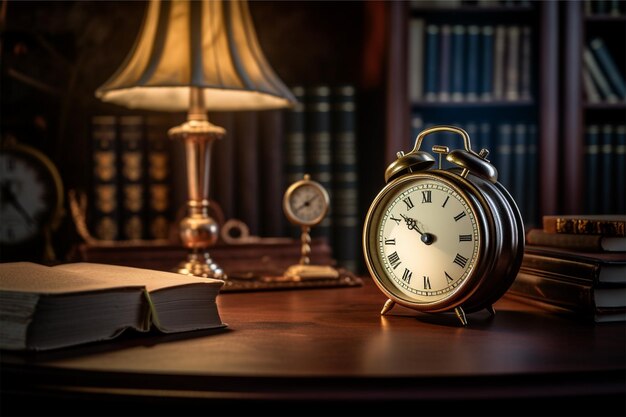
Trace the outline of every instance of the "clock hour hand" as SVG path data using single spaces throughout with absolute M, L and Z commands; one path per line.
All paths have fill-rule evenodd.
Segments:
M 400 214 L 403 219 L 404 219 L 409 230 L 414 230 L 418 232 L 421 236 L 421 240 L 424 244 L 429 245 L 434 242 L 434 235 L 427 233 L 422 232 L 419 228 L 418 223 L 415 219 Z
M 317 198 L 319 196 L 315 195 L 313 197 L 306 201 L 301 205 L 294 210 L 297 211 L 298 211 L 305 207 L 309 206 L 311 202 Z
M 1 189 L 2 204 L 8 203 L 12 205 L 21 216 L 27 221 L 30 226 L 35 222 L 32 218 L 20 203 L 12 189 L 9 181 L 5 181 L 1 183 L 0 191 Z

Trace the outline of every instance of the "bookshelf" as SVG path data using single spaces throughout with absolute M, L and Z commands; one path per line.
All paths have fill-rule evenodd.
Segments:
M 385 163 L 393 162 L 397 151 L 411 149 L 416 132 L 430 123 L 457 124 L 469 131 L 477 127 L 468 122 L 492 124 L 491 156 L 501 175 L 501 180 L 517 201 L 527 226 L 535 226 L 542 215 L 554 213 L 577 213 L 588 211 L 589 187 L 598 188 L 598 194 L 607 194 L 624 188 L 619 171 L 623 163 L 613 161 L 611 171 L 599 160 L 597 169 L 604 169 L 611 178 L 609 183 L 600 179 L 598 184 L 589 184 L 585 139 L 589 125 L 598 125 L 602 142 L 602 128 L 609 124 L 613 130 L 612 152 L 617 153 L 616 136 L 626 121 L 626 101 L 615 91 L 616 99 L 591 100 L 585 92 L 583 81 L 584 51 L 595 38 L 602 39 L 620 74 L 625 74 L 623 40 L 626 33 L 626 2 L 604 2 L 604 9 L 594 2 L 582 1 L 560 2 L 467 2 L 450 2 L 444 7 L 435 2 L 392 2 L 389 6 L 389 39 L 391 52 L 387 64 L 387 118 L 385 152 Z M 503 26 L 507 34 L 514 26 L 531 31 L 529 45 L 520 44 L 518 82 L 529 82 L 527 93 L 512 96 L 492 94 L 490 98 L 463 95 L 455 101 L 452 95 L 436 95 L 428 98 L 428 62 L 422 69 L 421 97 L 415 100 L 414 64 L 420 60 L 412 56 L 415 40 L 413 30 L 416 20 L 422 29 L 420 52 L 423 61 L 436 62 L 434 73 L 439 75 L 455 71 L 454 54 L 447 60 L 429 54 L 429 27 L 439 34 L 439 49 L 454 48 L 454 39 L 444 40 L 444 33 L 459 27 L 465 31 L 467 50 L 473 48 L 467 37 L 470 31 L 484 33 L 484 28 Z M 508 132 L 515 129 L 520 120 L 536 127 L 536 147 L 535 166 L 526 166 L 526 172 L 517 169 L 514 155 L 509 167 L 498 154 L 499 148 L 507 148 Z M 526 183 L 522 193 L 514 182 L 505 184 L 507 172 L 513 170 L 511 176 L 534 176 L 536 183 Z M 464 50 L 466 59 L 462 61 L 462 77 L 472 77 L 471 54 Z M 503 131 L 494 127 L 503 120 L 511 125 Z M 611 206 L 603 211 L 624 212 L 611 201 Z M 503 60 L 510 61 L 509 53 L 505 50 Z M 514 154 L 516 146 L 514 137 L 511 144 Z M 416 121 L 414 115 L 419 112 L 422 118 Z
M 599 150 L 595 164 L 590 154 L 590 135 L 594 135 L 597 129 L 599 136 L 606 126 L 610 126 L 613 134 L 613 153 L 615 153 L 618 126 L 626 124 L 626 97 L 614 91 L 616 98 L 609 100 L 605 95 L 597 94 L 595 98 L 586 87 L 584 71 L 589 71 L 584 56 L 584 52 L 594 39 L 601 39 L 623 78 L 626 68 L 626 54 L 620 41 L 626 36 L 626 2 L 578 1 L 566 3 L 564 12 L 567 44 L 564 57 L 565 64 L 569 70 L 565 75 L 563 123 L 563 144 L 566 150 L 565 159 L 573 162 L 564 166 L 563 173 L 564 195 L 563 210 L 569 213 L 585 212 L 589 213 L 606 212 L 624 213 L 624 183 L 618 180 L 624 176 L 618 170 L 623 168 L 623 161 L 611 167 L 602 164 L 602 146 Z M 595 170 L 604 167 L 610 172 L 614 167 L 616 172 L 610 173 L 606 179 L 601 170 L 596 173 L 598 185 L 589 179 Z M 602 199 L 612 199 L 618 204 L 602 204 Z M 606 190 L 613 195 L 606 197 Z M 590 204 L 598 200 L 599 204 Z

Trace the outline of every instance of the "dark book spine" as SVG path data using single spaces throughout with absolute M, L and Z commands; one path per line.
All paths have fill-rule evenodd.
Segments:
M 91 232 L 97 239 L 110 241 L 120 239 L 120 211 L 118 201 L 118 154 L 117 121 L 115 116 L 94 116 L 91 121 L 93 171 L 92 176 L 93 180 L 91 214 Z
M 512 161 L 513 165 L 513 173 L 511 193 L 514 199 L 517 203 L 525 223 L 527 222 L 526 206 L 524 200 L 527 196 L 529 189 L 528 179 L 526 169 L 526 164 L 528 155 L 527 130 L 527 125 L 524 123 L 517 123 L 515 126 L 513 145 L 512 149 L 513 155 Z
M 617 102 L 617 97 L 610 84 L 606 76 L 600 67 L 595 56 L 589 47 L 585 47 L 583 54 L 584 65 L 596 85 L 601 93 L 604 100 L 611 103 Z
M 290 184 L 303 179 L 306 172 L 306 123 L 305 102 L 306 98 L 305 89 L 301 86 L 293 86 L 292 91 L 297 101 L 295 105 L 287 111 L 286 118 L 285 159 L 285 183 L 282 189 L 286 190 Z M 299 238 L 300 234 L 300 229 L 294 226 L 289 226 L 289 235 L 295 238 Z
M 122 237 L 126 240 L 139 240 L 144 238 L 145 224 L 145 213 L 144 162 L 145 148 L 144 133 L 144 120 L 142 116 L 121 116 L 119 120 L 120 156 L 121 203 Z
M 442 25 L 440 32 L 439 66 L 438 64 L 439 80 L 438 97 L 439 101 L 445 102 L 450 100 L 451 89 L 450 82 L 451 84 L 452 53 L 452 49 L 451 45 L 452 41 L 451 36 L 451 27 L 448 25 Z
M 507 53 L 505 79 L 505 96 L 506 100 L 513 101 L 519 100 L 520 96 L 520 44 L 520 27 L 516 26 L 510 26 L 507 30 Z
M 599 127 L 596 125 L 591 125 L 586 128 L 585 137 L 584 155 L 585 161 L 585 167 L 586 189 L 588 194 L 586 201 L 587 205 L 586 210 L 588 214 L 594 214 L 598 212 L 599 208 L 599 199 L 600 197 L 598 180 L 599 170 L 598 158 L 599 154 Z
M 452 38 L 452 51 L 451 68 L 452 66 L 451 96 L 453 101 L 458 102 L 465 100 L 465 84 L 464 80 L 466 71 L 466 27 L 462 25 L 456 25 L 453 27 Z
M 307 158 L 307 166 L 312 180 L 319 182 L 327 190 L 331 203 L 334 197 L 332 193 L 332 156 L 331 133 L 330 88 L 325 85 L 318 85 L 310 89 L 307 95 L 307 136 L 306 140 Z M 314 227 L 311 232 L 311 236 L 325 238 L 330 244 L 332 241 L 332 203 L 327 215 L 320 224 Z
M 504 96 L 505 68 L 506 46 L 506 27 L 502 25 L 497 25 L 495 29 L 494 38 L 494 49 L 493 80 L 493 99 L 498 100 L 502 100 Z
M 238 159 L 236 163 L 237 174 L 236 217 L 242 221 L 248 226 L 250 234 L 254 235 L 258 235 L 259 231 L 260 213 L 259 207 L 260 195 L 259 187 L 260 183 L 259 178 L 259 152 L 258 129 L 258 118 L 257 112 L 251 111 L 243 111 L 235 113 L 235 139 Z
M 600 190 L 601 196 L 601 204 L 600 209 L 602 213 L 608 213 L 612 212 L 611 208 L 614 197 L 613 180 L 614 173 L 613 171 L 615 167 L 612 166 L 613 154 L 613 146 L 612 142 L 613 138 L 613 125 L 607 124 L 602 127 L 600 154 L 600 161 L 601 165 L 599 178 L 601 182 Z
M 512 125 L 508 123 L 504 123 L 499 126 L 499 133 L 498 142 L 496 146 L 496 157 L 498 174 L 498 180 L 503 186 L 509 190 L 511 190 L 513 172 L 512 167 L 513 138 Z
M 467 34 L 467 66 L 466 99 L 469 101 L 476 101 L 479 94 L 479 65 L 480 53 L 479 49 L 480 31 L 479 26 L 473 25 L 468 27 Z
M 333 181 L 334 185 L 333 194 L 334 198 L 332 202 L 334 235 L 333 249 L 338 265 L 352 271 L 358 271 L 358 266 L 360 242 L 359 236 L 358 183 L 357 149 L 356 144 L 356 111 L 355 88 L 351 84 L 334 88 L 333 121 Z
M 439 26 L 432 24 L 428 24 L 426 30 L 426 59 L 424 63 L 425 67 L 425 99 L 428 101 L 435 101 L 437 98 L 439 83 L 439 57 L 440 53 L 439 38 Z
M 260 202 L 261 212 L 261 219 L 259 232 L 261 236 L 282 236 L 285 226 L 285 217 L 282 211 L 282 200 L 284 192 L 283 185 L 285 181 L 282 163 L 285 159 L 284 152 L 283 110 L 270 110 L 258 112 L 259 122 L 259 154 L 261 163 L 259 165 L 260 170 L 258 174 L 261 188 Z
M 146 238 L 151 239 L 168 239 L 172 220 L 171 193 L 171 152 L 170 148 L 173 144 L 169 138 L 167 132 L 174 125 L 162 117 L 158 116 L 148 116 L 146 120 L 146 165 L 147 217 Z
M 520 85 L 520 98 L 523 100 L 530 100 L 532 95 L 531 93 L 532 89 L 532 55 L 531 40 L 532 32 L 530 26 L 523 26 L 521 34 L 521 42 Z
M 528 125 L 526 172 L 528 187 L 524 191 L 527 221 L 526 220 L 527 227 L 535 227 L 538 223 L 537 197 L 539 192 L 537 180 L 537 129 L 536 124 L 532 123 Z
M 410 23 L 408 48 L 409 64 L 408 82 L 409 86 L 409 99 L 413 102 L 418 101 L 423 99 L 424 76 L 423 66 L 424 56 L 424 19 L 411 19 Z
M 626 125 L 621 124 L 616 127 L 616 131 L 614 155 L 614 166 L 616 167 L 615 178 L 616 182 L 615 187 L 617 195 L 616 196 L 616 206 L 614 212 L 623 214 L 626 213 Z
M 482 60 L 481 64 L 480 81 L 481 86 L 480 91 L 480 96 L 483 101 L 490 101 L 493 97 L 493 77 L 494 55 L 494 30 L 492 26 L 484 26 L 482 29 L 482 46 L 480 51 Z
M 626 84 L 622 73 L 618 69 L 602 38 L 594 38 L 590 43 L 591 50 L 593 51 L 602 70 L 607 77 L 609 82 L 619 98 L 626 99 Z

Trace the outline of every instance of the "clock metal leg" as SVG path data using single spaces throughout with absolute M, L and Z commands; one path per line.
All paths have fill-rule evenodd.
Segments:
M 467 326 L 468 323 L 467 320 L 465 313 L 461 307 L 458 307 L 454 310 L 457 317 L 461 322 L 463 326 Z
M 385 302 L 380 314 L 383 315 L 384 315 L 388 312 L 395 306 L 395 302 L 393 300 L 389 299 Z
M 492 306 L 487 307 L 486 309 L 490 314 L 491 316 L 495 316 L 496 314 L 495 308 Z

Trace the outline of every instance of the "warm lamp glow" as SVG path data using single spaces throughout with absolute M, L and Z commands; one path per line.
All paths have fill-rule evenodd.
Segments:
M 227 111 L 272 109 L 290 106 L 296 103 L 294 96 L 276 75 L 267 62 L 260 48 L 246 1 L 204 0 L 200 1 L 178 0 L 168 1 L 150 0 L 143 24 L 134 47 L 118 71 L 95 92 L 101 100 L 132 108 L 161 111 L 188 111 L 188 121 L 169 130 L 169 136 L 185 142 L 188 188 L 188 216 L 180 223 L 180 235 L 183 243 L 190 251 L 188 258 L 178 269 L 180 273 L 225 279 L 227 274 L 211 260 L 207 249 L 217 241 L 218 225 L 209 215 L 209 180 L 212 143 L 225 135 L 225 129 L 208 123 L 207 110 Z

